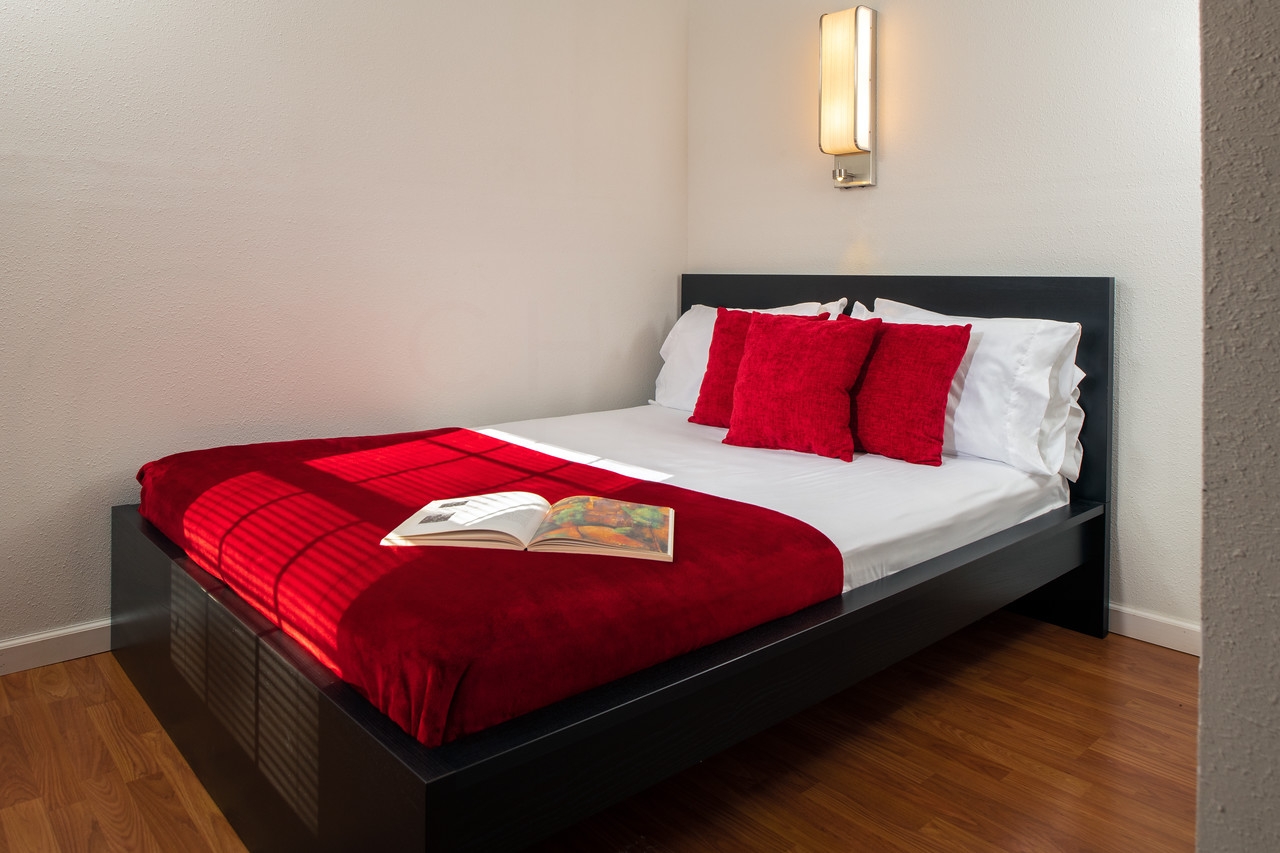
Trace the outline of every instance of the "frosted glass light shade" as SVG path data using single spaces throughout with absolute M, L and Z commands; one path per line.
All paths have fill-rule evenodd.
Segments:
M 837 182 L 844 185 L 868 185 L 874 183 L 874 163 L 871 157 L 874 137 L 875 29 L 876 11 L 864 5 L 820 17 L 821 40 L 819 118 L 819 146 L 823 152 L 841 157 L 845 155 L 869 155 L 857 161 L 837 161 L 837 172 L 848 174 L 847 178 Z

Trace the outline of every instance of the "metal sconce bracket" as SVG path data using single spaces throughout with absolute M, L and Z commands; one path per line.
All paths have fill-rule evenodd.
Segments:
M 872 186 L 876 185 L 875 162 L 872 152 L 835 156 L 835 166 L 832 175 L 835 186 L 839 189 L 850 189 L 860 187 Z

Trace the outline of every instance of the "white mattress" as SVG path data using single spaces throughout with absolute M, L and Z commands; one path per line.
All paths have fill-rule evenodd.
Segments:
M 867 454 L 856 454 L 852 464 L 798 452 L 736 447 L 720 444 L 727 430 L 687 423 L 688 413 L 653 404 L 634 408 L 500 424 L 485 430 L 553 454 L 780 511 L 810 524 L 830 538 L 844 556 L 845 591 L 969 543 L 1068 503 L 1068 487 L 1063 477 L 1031 475 L 994 461 L 944 456 L 942 467 L 921 466 Z

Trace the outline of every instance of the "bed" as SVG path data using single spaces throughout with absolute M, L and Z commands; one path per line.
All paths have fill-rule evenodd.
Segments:
M 1003 606 L 1101 637 L 1107 630 L 1110 536 L 1113 280 L 1104 278 L 1033 278 L 687 275 L 682 278 L 681 309 L 697 304 L 760 308 L 801 300 L 892 298 L 952 315 L 1050 318 L 1083 324 L 1076 362 L 1087 376 L 1081 384 L 1083 465 L 1066 505 L 861 585 L 790 615 L 432 749 L 413 739 L 140 517 L 135 506 L 112 508 L 112 646 L 122 665 L 250 849 L 501 850 L 529 844 L 801 710 Z

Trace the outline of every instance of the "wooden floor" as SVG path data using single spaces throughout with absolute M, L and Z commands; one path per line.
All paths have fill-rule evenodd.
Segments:
M 245 850 L 110 653 L 0 676 L 0 853 L 119 851 L 192 852 Z
M 1193 851 L 1198 659 L 1116 635 L 1100 641 L 1002 613 L 536 847 L 537 853 L 687 851 L 842 851 Z M 51 851 L 240 851 L 244 849 L 109 654 L 0 677 L 0 853 Z

